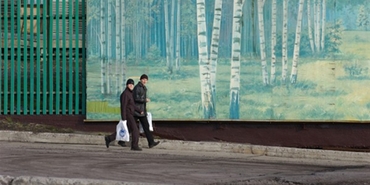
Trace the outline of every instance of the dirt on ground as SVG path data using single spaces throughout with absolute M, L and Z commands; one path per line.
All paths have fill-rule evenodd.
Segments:
M 40 132 L 59 133 L 72 133 L 76 132 L 72 129 L 68 128 L 62 128 L 54 126 L 44 124 L 34 123 L 23 123 L 15 121 L 10 118 L 8 118 L 6 119 L 0 120 L 0 130 L 6 130 L 19 131 L 23 131 Z

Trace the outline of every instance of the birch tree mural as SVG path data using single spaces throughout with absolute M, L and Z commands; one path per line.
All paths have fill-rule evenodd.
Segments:
M 115 47 L 116 51 L 115 66 L 115 94 L 118 95 L 121 93 L 121 89 L 120 86 L 122 82 L 120 82 L 120 67 L 122 58 L 121 53 L 121 33 L 120 29 L 121 29 L 120 25 L 121 23 L 121 19 L 120 12 L 124 10 L 122 9 L 121 4 L 121 0 L 116 0 L 115 2 L 115 6 L 116 24 L 117 22 L 115 29 L 116 27 L 115 34 L 116 34 L 115 41 L 116 46 Z
M 288 64 L 288 52 L 287 47 L 288 27 L 288 0 L 283 0 L 283 19 L 282 38 L 282 84 L 285 84 L 287 75 L 288 67 L 287 62 Z
M 180 13 L 181 13 L 180 9 L 181 1 L 178 0 L 174 1 L 170 1 L 171 3 L 168 2 L 168 0 L 164 0 L 164 17 L 165 21 L 166 51 L 166 62 L 167 70 L 171 75 L 173 72 L 173 68 L 174 64 L 173 64 L 175 61 L 175 67 L 177 71 L 179 69 L 180 47 Z
M 171 54 L 170 43 L 171 45 L 170 38 L 170 32 L 169 19 L 168 4 L 168 0 L 164 0 L 164 10 L 165 28 L 165 40 L 166 46 L 165 44 L 166 50 L 166 62 L 167 70 L 170 71 L 171 59 Z
M 222 4 L 222 0 L 215 0 L 214 16 L 212 34 L 211 42 L 210 57 L 210 63 L 211 83 L 212 103 L 214 105 L 214 109 L 211 114 L 211 118 L 216 118 L 216 78 L 217 66 L 218 52 L 219 44 L 220 28 L 221 24 Z
M 311 1 L 313 0 L 307 0 L 307 21 L 308 25 L 307 25 L 309 41 L 310 43 L 310 47 L 313 54 L 315 51 L 315 45 L 313 39 L 312 33 L 312 29 L 311 24 L 312 26 L 311 19 Z
M 320 34 L 320 17 L 321 13 L 320 4 L 321 0 L 315 0 L 314 9 L 314 18 L 315 26 L 314 24 L 315 32 L 314 30 L 315 36 L 315 44 L 316 52 L 319 52 L 321 50 L 320 45 Z
M 243 2 L 245 0 L 234 0 L 233 18 L 232 35 L 232 41 L 231 68 L 230 91 L 230 101 L 229 118 L 232 119 L 239 119 L 239 115 L 240 83 L 240 65 L 241 33 L 242 10 Z
M 175 1 L 171 1 L 171 14 L 170 19 L 171 17 L 170 30 L 170 36 L 169 40 L 170 46 L 170 58 L 171 58 L 168 64 L 168 70 L 171 75 L 173 71 L 173 61 L 175 57 L 174 47 L 175 47 L 174 41 L 176 41 L 176 39 L 174 37 L 176 25 L 175 27 Z
M 276 42 L 276 32 L 277 28 L 276 23 L 276 0 L 272 0 L 272 10 L 271 15 L 272 13 L 271 26 L 271 69 L 270 84 L 274 84 L 276 80 L 276 70 L 275 66 L 276 62 L 276 56 L 275 52 Z
M 258 23 L 259 29 L 260 47 L 261 66 L 262 68 L 262 79 L 263 85 L 268 85 L 269 83 L 268 78 L 267 65 L 266 56 L 265 39 L 264 22 L 263 13 L 263 9 L 265 2 L 265 0 L 259 0 L 257 1 L 258 11 Z
M 101 94 L 114 94 L 116 95 L 121 93 L 125 87 L 125 66 L 124 62 L 125 50 L 125 41 L 124 37 L 125 33 L 124 21 L 125 21 L 124 13 L 125 1 L 123 0 L 111 0 L 107 1 L 100 1 L 100 32 L 98 38 L 100 45 L 100 70 Z M 113 58 L 113 50 L 115 54 L 115 58 Z M 115 31 L 115 35 L 113 35 L 113 31 Z M 116 42 L 112 42 L 113 39 Z M 114 45 L 114 47 L 110 47 Z
M 326 0 L 322 0 L 322 9 L 321 24 L 321 50 L 324 50 L 325 36 L 326 15 Z
M 201 91 L 201 97 L 203 114 L 204 118 L 208 119 L 211 117 L 211 113 L 213 110 L 212 98 L 210 77 L 211 79 L 210 70 L 210 66 L 208 58 L 207 39 L 206 23 L 205 14 L 205 1 L 203 0 L 197 0 L 197 28 L 198 40 L 199 64 L 199 68 Z
M 116 16 L 122 17 L 121 18 L 119 24 L 120 26 L 117 27 L 121 27 L 120 32 L 120 45 L 121 43 L 120 59 L 121 67 L 120 65 L 121 75 L 121 92 L 125 89 L 126 77 L 126 62 L 125 64 L 126 58 L 126 41 L 125 39 L 126 29 L 125 25 L 126 21 L 125 12 L 126 5 L 125 7 L 126 0 L 120 0 L 121 4 L 121 10 L 119 15 Z
M 107 10 L 108 18 L 107 23 L 108 23 L 106 28 L 107 28 L 107 36 L 106 40 L 107 46 L 107 84 L 107 94 L 111 94 L 112 84 L 112 75 L 113 71 L 112 66 L 112 49 L 114 49 L 110 46 L 112 46 L 112 10 L 112 0 L 107 0 Z
M 308 35 L 310 43 L 310 46 L 313 53 L 317 53 L 323 51 L 325 47 L 325 37 L 326 15 L 326 0 L 307 0 L 307 17 Z
M 101 55 L 100 59 L 101 63 L 101 93 L 104 94 L 107 92 L 107 82 L 106 64 L 107 57 L 106 54 L 106 28 L 105 14 L 106 6 L 105 8 L 106 2 L 104 1 L 100 1 L 100 43 L 100 51 Z
M 196 119 L 283 120 L 343 120 L 350 118 L 361 120 L 370 120 L 367 82 L 369 78 L 368 65 L 369 54 L 363 49 L 370 47 L 368 10 L 369 4 L 365 1 L 330 0 L 250 0 L 150 0 L 146 1 L 130 0 L 88 0 L 87 29 L 88 44 L 87 51 L 88 58 L 86 62 L 87 70 L 86 84 L 88 117 L 97 120 L 114 119 L 119 118 L 119 104 L 116 96 L 123 91 L 128 77 L 138 81 L 140 74 L 146 73 L 150 78 L 149 89 L 151 102 L 148 107 L 156 119 Z M 353 96 L 364 101 L 354 106 Z M 357 107 L 352 111 L 346 111 L 348 107 Z M 338 61 L 338 56 L 347 59 Z M 342 100 L 340 105 L 333 100 Z M 164 88 L 163 84 L 171 84 Z M 323 74 L 319 78 L 316 74 Z
M 326 0 L 307 0 L 307 22 L 308 36 L 312 53 L 318 53 L 323 51 L 325 46 L 325 29 L 326 23 L 325 25 L 326 19 Z M 313 4 L 313 11 L 312 8 L 312 2 Z
M 181 0 L 177 0 L 177 13 L 176 18 L 177 16 L 176 26 L 177 24 L 176 33 L 176 55 L 175 59 L 176 57 L 175 64 L 176 70 L 179 71 L 180 69 L 180 24 L 181 18 L 180 20 L 181 10 Z
M 301 29 L 302 18 L 303 12 L 304 0 L 300 0 L 299 2 L 298 15 L 296 29 L 295 39 L 293 56 L 292 65 L 292 69 L 290 78 L 290 82 L 293 84 L 295 84 L 297 80 L 298 68 L 298 63 L 300 47 Z

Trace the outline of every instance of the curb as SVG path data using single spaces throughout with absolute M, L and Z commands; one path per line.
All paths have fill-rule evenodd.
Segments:
M 173 150 L 212 152 L 221 152 L 245 154 L 260 156 L 281 157 L 287 158 L 306 159 L 337 160 L 341 161 L 364 162 L 370 162 L 370 153 L 360 152 L 354 152 L 338 151 L 326 150 L 304 149 L 284 147 L 265 146 L 259 145 L 242 144 L 219 142 L 195 142 L 191 141 L 169 140 L 161 139 L 161 144 L 155 148 Z M 17 142 L 33 142 L 65 144 L 75 144 L 98 145 L 105 145 L 104 137 L 100 135 L 77 134 L 71 133 L 41 133 L 10 131 L 0 131 L 0 141 Z M 147 144 L 145 139 L 139 139 L 139 145 L 146 146 Z
M 60 178 L 48 177 L 26 176 L 13 177 L 11 176 L 4 176 L 0 175 L 0 184 L 13 185 L 51 185 L 49 184 L 56 185 L 69 185 L 67 184 L 76 185 L 157 185 L 159 184 L 147 183 L 125 182 L 109 180 L 98 180 L 75 178 Z

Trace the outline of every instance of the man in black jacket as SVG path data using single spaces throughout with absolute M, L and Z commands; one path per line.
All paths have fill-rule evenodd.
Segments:
M 148 76 L 146 74 L 142 74 L 144 75 L 141 75 L 140 80 L 133 90 L 133 95 L 136 107 L 145 112 L 141 115 L 140 113 L 135 111 L 135 115 L 134 115 L 136 120 L 139 119 L 139 120 L 142 125 L 145 135 L 147 139 L 149 148 L 151 148 L 159 144 L 159 141 L 155 142 L 151 132 L 150 132 L 149 128 L 149 124 L 147 118 L 147 114 L 146 103 L 150 101 L 150 100 L 147 96 L 147 91 L 146 84 L 148 80 Z
M 136 122 L 134 118 L 134 113 L 138 111 L 138 115 L 142 115 L 144 114 L 143 110 L 136 107 L 134 103 L 132 92 L 134 87 L 134 82 L 132 79 L 128 79 L 126 83 L 126 89 L 124 90 L 120 96 L 120 101 L 121 119 L 123 120 L 127 120 L 127 125 L 130 133 L 132 137 L 131 146 L 131 150 L 139 151 L 143 150 L 139 147 L 138 143 L 139 139 L 139 131 Z M 115 140 L 116 136 L 116 132 L 115 132 L 110 135 L 105 136 L 105 139 L 106 147 L 109 148 L 109 144 L 110 142 Z M 122 140 L 117 143 L 122 146 L 125 146 L 125 144 Z

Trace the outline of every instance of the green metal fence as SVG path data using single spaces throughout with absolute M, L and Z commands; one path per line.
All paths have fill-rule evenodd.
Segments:
M 85 52 L 86 4 L 85 0 L 1 0 L 0 7 L 0 13 L 1 17 L 0 22 L 1 27 L 0 32 L 1 49 L 0 52 L 1 59 L 0 82 L 0 114 L 7 115 L 71 114 L 85 114 L 86 96 L 85 80 L 86 74 L 85 67 L 86 57 Z

